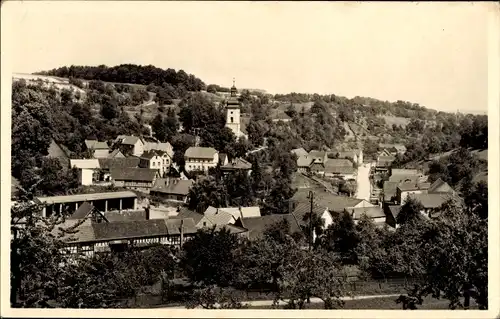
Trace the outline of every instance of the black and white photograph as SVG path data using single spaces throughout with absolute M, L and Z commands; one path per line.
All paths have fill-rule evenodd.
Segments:
M 36 311 L 45 308 L 68 317 L 97 315 L 97 311 L 133 309 L 139 317 L 199 316 L 211 309 L 210 316 L 272 317 L 281 314 L 302 317 L 373 317 L 379 310 L 396 310 L 390 316 L 424 318 L 429 310 L 447 310 L 439 317 L 495 317 L 499 316 L 498 190 L 500 7 L 497 2 L 358 2 L 150 1 L 41 1 L 2 1 L 2 175 L 2 316 L 52 316 Z

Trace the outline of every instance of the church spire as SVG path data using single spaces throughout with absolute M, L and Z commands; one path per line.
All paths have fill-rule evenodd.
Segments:
M 233 76 L 233 86 L 231 88 L 231 97 L 236 97 L 237 95 L 237 90 L 235 84 L 235 79 Z

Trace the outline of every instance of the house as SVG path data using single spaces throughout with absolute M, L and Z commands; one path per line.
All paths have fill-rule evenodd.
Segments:
M 209 228 L 215 226 L 204 214 L 201 214 L 188 209 L 184 207 L 183 206 L 177 216 L 172 217 L 172 219 L 184 219 L 189 218 L 193 219 L 196 228 L 198 229 L 205 228 Z
M 408 176 L 412 176 L 419 175 L 419 171 L 416 169 L 391 169 L 391 176 L 402 176 L 400 175 Z
M 220 208 L 217 208 L 210 206 L 205 210 L 204 215 L 205 216 L 211 221 L 212 225 L 224 225 L 233 224 L 236 222 L 237 218 L 234 217 L 231 213 Z
M 363 152 L 360 148 L 359 150 L 350 150 L 342 151 L 338 152 L 338 158 L 341 159 L 350 159 L 357 165 L 362 165 L 363 163 Z
M 234 159 L 229 163 L 220 167 L 221 171 L 227 173 L 238 171 L 245 171 L 249 174 L 251 172 L 252 164 L 245 160 L 241 158 L 237 158 L 235 159 Z
M 389 157 L 396 156 L 388 150 L 386 149 L 381 150 L 378 154 L 378 156 L 382 156 Z
M 395 157 L 393 156 L 378 156 L 375 168 L 375 171 L 379 173 L 387 173 L 395 159 Z
M 103 218 L 99 221 L 95 221 L 97 213 L 91 209 L 86 208 L 74 214 L 66 221 L 62 228 L 76 227 L 76 232 L 73 234 L 66 234 L 61 238 L 66 244 L 65 251 L 74 254 L 81 254 L 89 257 L 101 252 L 103 253 L 111 251 L 123 251 L 130 248 L 134 248 L 138 249 L 147 247 L 158 244 L 177 246 L 182 246 L 185 241 L 190 239 L 197 231 L 193 220 L 189 218 L 183 219 L 155 219 L 115 222 L 110 222 Z
M 239 218 L 243 218 L 260 217 L 261 215 L 260 208 L 257 206 L 253 206 L 249 207 L 229 207 L 219 208 L 220 211 L 224 211 L 227 212 L 233 216 L 236 221 Z
M 374 224 L 378 226 L 382 226 L 386 224 L 387 220 L 386 215 L 380 206 L 373 206 L 371 207 L 361 207 L 345 208 L 345 212 L 349 213 L 353 219 L 354 223 L 357 225 L 364 213 Z
M 70 158 L 67 151 L 59 144 L 53 139 L 51 139 L 51 142 L 47 151 L 48 153 L 47 158 L 50 158 L 57 159 L 63 168 L 67 168 L 68 167 L 70 162 L 69 163 Z
M 251 217 L 239 219 L 236 225 L 246 228 L 248 230 L 247 237 L 250 240 L 255 240 L 263 238 L 266 231 L 269 227 L 284 220 L 286 221 L 289 227 L 289 231 L 292 233 L 301 232 L 302 230 L 300 226 L 295 217 L 291 214 L 272 214 L 274 215 L 269 215 L 257 217 Z
M 161 197 L 159 198 L 186 203 L 187 203 L 190 188 L 191 188 L 195 181 L 189 180 L 184 180 L 165 178 L 160 178 L 156 180 L 154 185 L 150 191 L 150 195 Z
M 92 185 L 99 181 L 99 176 L 100 164 L 98 159 L 70 159 L 70 167 L 78 169 L 78 176 L 80 185 Z
M 150 141 L 151 138 L 146 139 L 145 137 L 143 140 L 144 147 L 143 145 L 144 152 L 147 152 L 154 151 L 166 153 L 170 158 L 173 158 L 174 153 L 172 145 L 168 142 L 158 142 Z
M 413 194 L 409 196 L 422 204 L 423 208 L 421 213 L 431 218 L 437 216 L 433 214 L 445 203 L 456 196 L 454 194 L 446 193 L 420 193 L 418 194 Z
M 159 178 L 159 174 L 157 170 L 153 169 L 145 168 L 112 168 L 110 171 L 110 175 L 112 180 L 115 187 L 125 187 L 131 189 L 138 190 L 143 192 L 148 193 L 153 186 L 157 178 Z
M 272 111 L 271 116 L 270 116 L 273 122 L 282 122 L 287 123 L 291 121 L 292 119 L 291 117 L 287 115 L 284 111 L 277 109 L 276 109 Z
M 107 158 L 109 155 L 109 147 L 106 142 L 102 142 L 97 140 L 85 140 L 84 142 L 87 150 L 90 152 L 93 158 Z
M 328 154 L 324 151 L 312 150 L 309 152 L 309 156 L 313 159 L 314 162 L 319 163 L 324 163 L 326 162 L 328 158 L 327 156 Z
M 436 193 L 434 194 L 442 193 L 455 194 L 455 192 L 453 188 L 447 183 L 445 182 L 440 178 L 431 184 L 428 190 L 428 193 Z
M 143 154 L 144 150 L 144 143 L 139 137 L 133 136 L 120 135 L 115 139 L 115 143 L 123 154 L 127 155 L 140 156 Z
M 314 158 L 308 155 L 301 155 L 297 160 L 297 168 L 299 172 L 305 173 L 309 172 L 310 167 L 312 163 L 314 160 Z
M 309 172 L 316 175 L 324 176 L 325 172 L 325 166 L 323 162 L 317 162 L 313 161 L 311 165 L 309 167 Z
M 154 150 L 150 151 L 146 151 L 139 157 L 140 161 L 138 166 L 142 168 L 147 168 L 154 169 L 158 170 L 160 176 L 163 176 L 168 173 L 172 160 L 170 156 L 166 152 Z
M 418 194 L 427 193 L 430 187 L 430 183 L 424 182 L 426 183 L 412 182 L 403 182 L 398 185 L 397 190 L 397 195 L 396 193 L 397 200 L 396 200 L 398 204 L 403 205 L 406 201 L 409 196 L 414 194 Z
M 296 148 L 298 149 L 294 149 L 290 152 L 293 154 L 295 154 L 299 159 L 302 156 L 307 156 L 308 154 L 308 152 L 303 148 Z
M 108 158 L 125 158 L 125 157 L 122 152 L 118 149 L 113 150 L 109 155 Z
M 185 170 L 189 172 L 197 170 L 207 171 L 211 167 L 216 167 L 219 161 L 217 149 L 216 151 L 214 148 L 206 147 L 189 147 L 185 153 Z
M 390 155 L 395 156 L 398 154 L 403 155 L 405 154 L 407 150 L 405 146 L 402 144 L 385 144 L 381 143 L 380 145 L 379 143 L 379 148 L 387 151 Z
M 347 159 L 328 159 L 324 165 L 324 175 L 330 177 L 338 177 L 342 178 L 346 180 L 351 179 L 356 179 L 356 171 L 351 161 Z

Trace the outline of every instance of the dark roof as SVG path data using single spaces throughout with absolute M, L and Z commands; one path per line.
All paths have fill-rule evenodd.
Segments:
M 313 162 L 310 166 L 310 170 L 315 171 L 323 171 L 325 166 L 324 165 L 323 163 Z
M 139 157 L 141 158 L 150 160 L 151 159 L 156 156 L 161 156 L 163 152 L 158 151 L 154 150 L 150 150 L 152 151 L 147 151 L 143 152 L 143 154 Z
M 454 191 L 452 187 L 447 183 L 445 182 L 440 178 L 433 183 L 432 184 L 428 190 L 428 193 L 453 193 Z
M 252 164 L 245 160 L 240 158 L 237 158 L 235 159 L 229 163 L 223 166 L 221 166 L 221 169 L 226 170 L 240 169 L 243 170 L 249 170 L 252 168 Z
M 137 157 L 127 157 L 125 158 L 108 158 L 98 159 L 99 161 L 100 166 L 102 169 L 123 168 L 137 168 L 141 160 Z
M 314 201 L 316 205 L 327 208 L 331 211 L 342 211 L 346 208 L 356 206 L 364 200 L 351 197 L 336 195 L 329 193 L 331 192 L 315 190 L 313 192 L 314 197 Z M 309 199 L 307 197 L 310 189 L 298 189 L 292 198 L 292 200 L 298 203 L 309 203 Z
M 325 172 L 341 174 L 353 174 L 355 171 L 353 164 L 350 160 L 344 159 L 328 159 L 325 164 Z
M 314 159 L 314 158 L 308 155 L 304 155 L 299 157 L 298 156 L 297 162 L 297 166 L 300 167 L 309 167 Z
M 284 219 L 288 221 L 290 226 L 290 232 L 294 233 L 301 230 L 301 229 L 296 219 L 296 217 L 291 214 L 275 214 L 273 215 L 268 215 L 259 217 L 243 218 L 242 220 L 242 224 L 244 228 L 248 229 L 248 235 L 249 239 L 253 240 L 262 237 L 265 231 L 272 225 L 283 220 Z
M 146 211 L 143 209 L 139 210 L 125 211 L 109 211 L 105 213 L 105 215 L 106 219 L 110 222 L 122 222 L 129 221 L 146 220 Z
M 311 207 L 310 203 L 299 203 L 295 208 L 292 213 L 296 218 L 298 223 L 302 225 L 305 221 L 304 220 L 306 216 L 310 213 L 311 209 Z M 327 208 L 317 203 L 313 203 L 313 214 L 317 215 L 319 218 L 325 212 Z
M 124 136 L 122 140 L 121 139 L 121 144 L 128 145 L 135 145 L 140 139 L 138 137 L 134 136 Z
M 324 151 L 312 150 L 309 152 L 309 156 L 313 158 L 318 160 L 325 161 L 325 160 L 327 156 L 327 152 Z
M 203 219 L 204 215 L 188 209 L 183 207 L 180 211 L 177 216 L 171 217 L 171 219 L 184 219 L 189 218 L 193 219 L 195 225 L 197 224 Z
M 109 149 L 109 147 L 106 142 L 99 141 L 95 140 L 85 140 L 85 144 L 88 149 L 95 149 L 93 150 L 102 149 Z
M 194 234 L 196 230 L 193 219 L 154 219 L 152 220 L 133 221 L 106 223 L 97 223 L 92 225 L 96 240 L 111 240 L 135 238 L 161 236 L 176 235 L 180 234 L 180 227 L 181 221 L 184 221 L 184 234 Z
M 409 197 L 413 198 L 418 201 L 427 209 L 434 208 L 438 208 L 452 197 L 447 194 L 427 194 L 423 193 L 425 194 L 413 194 Z
M 397 194 L 397 189 L 399 182 L 384 181 L 383 187 L 384 199 L 386 201 L 391 201 L 391 198 Z
M 113 150 L 109 155 L 108 158 L 113 158 L 119 154 L 121 154 L 123 157 L 123 155 L 119 149 L 117 149 Z
M 167 178 L 162 178 L 156 180 L 155 184 L 151 190 L 151 192 L 157 192 L 167 194 L 184 195 L 188 195 L 191 187 L 195 182 L 191 180 L 174 180 Z
M 144 168 L 111 168 L 110 172 L 112 179 L 116 180 L 139 181 L 143 181 L 152 182 L 157 174 L 158 174 L 158 170 L 154 169 Z
M 83 202 L 78 208 L 68 219 L 83 219 L 87 217 L 92 211 L 94 208 L 95 207 L 88 202 Z
M 401 210 L 401 206 L 399 205 L 391 205 L 387 208 L 389 208 L 389 210 L 394 218 L 395 220 L 399 214 L 399 213 Z
M 220 153 L 219 156 L 219 160 L 221 163 L 225 161 L 227 157 L 227 154 L 223 153 Z

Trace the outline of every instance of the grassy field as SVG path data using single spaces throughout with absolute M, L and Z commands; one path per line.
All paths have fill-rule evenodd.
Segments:
M 404 128 L 406 127 L 406 126 L 410 121 L 410 119 L 401 117 L 391 116 L 383 115 L 385 116 L 381 116 L 386 122 L 388 126 L 392 127 L 393 124 L 395 124 Z

